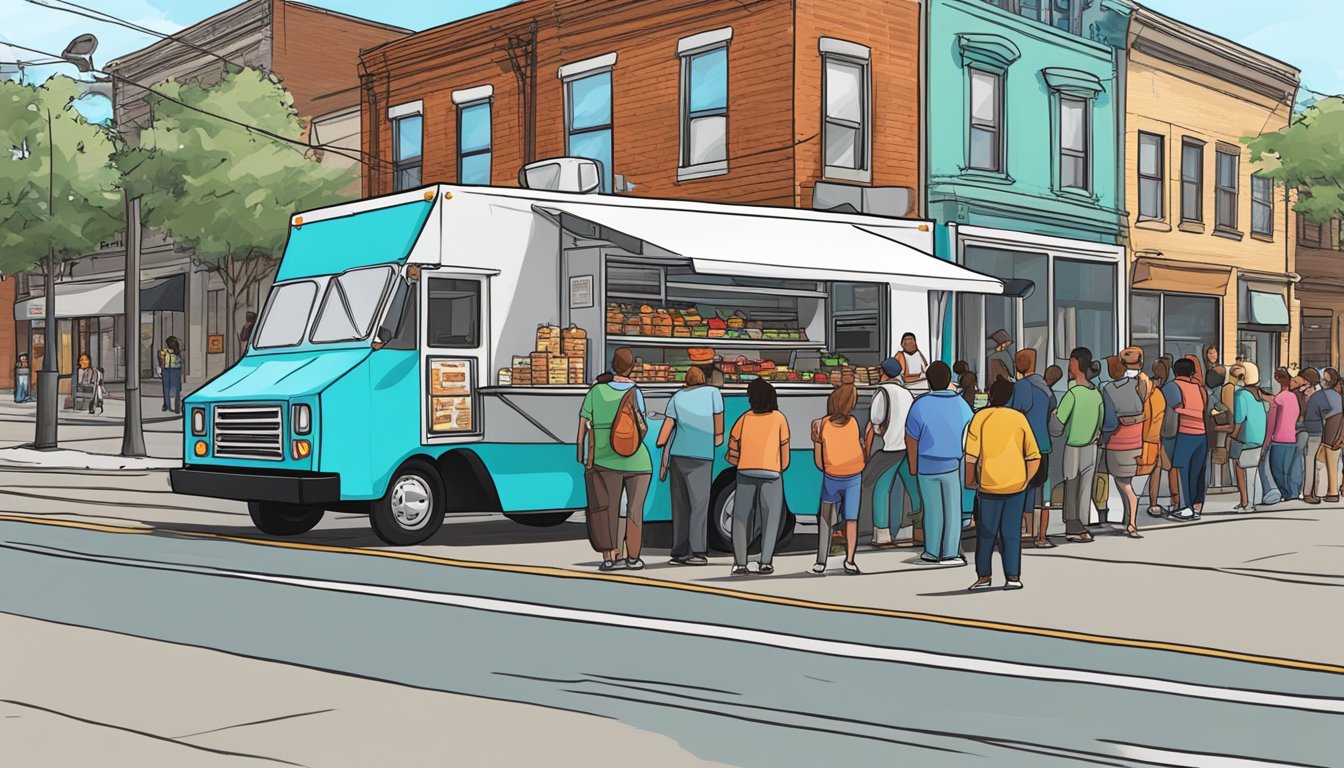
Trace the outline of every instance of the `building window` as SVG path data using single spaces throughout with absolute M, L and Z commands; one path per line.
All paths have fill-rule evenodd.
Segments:
M 489 100 L 460 105 L 458 109 L 458 182 L 463 185 L 489 185 L 491 181 L 492 135 L 491 102 Z
M 1130 313 L 1132 343 L 1144 350 L 1145 360 L 1155 360 L 1164 355 L 1177 359 L 1187 355 L 1203 356 L 1203 352 L 1209 345 L 1220 344 L 1221 314 L 1219 298 L 1171 293 L 1134 291 L 1131 296 Z
M 1257 173 L 1252 175 L 1251 182 L 1252 204 L 1252 220 L 1251 225 L 1252 233 L 1265 236 L 1273 236 L 1273 183 L 1271 179 Z
M 1061 96 L 1059 114 L 1059 163 L 1061 188 L 1086 191 L 1090 190 L 1090 162 L 1089 151 L 1090 137 L 1089 102 L 1085 99 L 1069 96 Z
M 1003 110 L 1002 89 L 1003 75 L 972 67 L 969 68 L 970 88 L 969 155 L 968 168 L 1002 173 L 1002 122 Z
M 1215 227 L 1228 230 L 1236 230 L 1238 222 L 1237 210 L 1238 194 L 1238 173 L 1239 155 L 1219 150 L 1216 154 L 1216 194 Z
M 1024 17 L 1047 24 L 1074 34 L 1081 34 L 1081 14 L 1084 3 L 1077 0 L 985 0 L 990 4 Z
M 1165 167 L 1164 137 L 1160 135 L 1140 132 L 1138 136 L 1138 206 L 1140 219 L 1164 219 L 1164 175 Z
M 602 192 L 611 193 L 613 186 L 612 72 L 607 70 L 568 80 L 565 84 L 567 131 L 567 155 L 592 159 L 600 165 L 600 187 Z
M 1310 222 L 1304 218 L 1299 216 L 1301 223 L 1300 231 L 1303 242 L 1314 246 L 1322 246 L 1323 228 L 1320 224 Z
M 681 149 L 680 168 L 691 172 L 720 173 L 727 170 L 728 82 L 728 48 L 722 45 L 716 48 L 683 54 L 681 58 Z
M 1203 144 L 1186 138 L 1182 145 L 1181 168 L 1182 192 L 1181 217 L 1183 221 L 1203 222 L 1202 200 L 1203 178 Z
M 394 177 L 394 190 L 399 191 L 413 188 L 421 185 L 422 165 L 422 139 L 423 129 L 422 116 L 418 113 L 393 119 Z
M 869 49 L 852 43 L 822 37 L 824 122 L 823 137 L 825 176 L 857 181 L 870 181 L 869 148 L 871 131 Z

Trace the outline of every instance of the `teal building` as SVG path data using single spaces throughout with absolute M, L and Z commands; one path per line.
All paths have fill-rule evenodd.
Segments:
M 1067 370 L 1067 359 L 1074 346 L 1088 346 L 1099 356 L 1120 349 L 1127 328 L 1123 143 L 1125 104 L 1125 44 L 1130 7 L 1122 0 L 930 0 L 926 14 L 925 213 L 937 223 L 936 252 L 942 257 L 1009 282 L 1011 296 L 961 296 L 944 304 L 933 324 L 943 332 L 931 345 L 945 359 L 965 359 L 975 371 L 986 372 L 998 330 L 1012 339 L 1009 355 L 1021 348 L 1036 349 L 1038 373 L 1053 363 Z

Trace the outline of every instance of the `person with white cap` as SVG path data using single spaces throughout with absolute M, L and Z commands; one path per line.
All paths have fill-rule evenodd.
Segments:
M 1243 360 L 1233 365 L 1228 373 L 1235 387 L 1233 398 L 1233 426 L 1229 448 L 1229 458 L 1233 464 L 1236 483 L 1241 501 L 1233 510 L 1238 513 L 1256 512 L 1256 506 L 1260 499 L 1260 475 L 1258 471 L 1267 429 L 1267 409 L 1264 402 L 1254 393 L 1254 388 L 1259 382 L 1259 370 L 1253 362 Z
M 914 529 L 912 535 L 914 545 L 923 546 L 921 506 L 913 475 L 909 472 L 905 439 L 905 423 L 915 397 L 901 383 L 906 371 L 899 357 L 891 357 L 881 363 L 882 379 L 873 393 L 864 441 L 867 460 L 862 472 L 860 509 L 870 513 L 873 526 L 871 543 L 874 548 L 888 548 L 894 546 L 892 531 L 909 524 Z M 912 513 L 909 520 L 901 520 L 906 495 L 910 496 Z M 893 491 L 897 500 L 894 506 L 897 517 L 894 526 L 891 512 Z

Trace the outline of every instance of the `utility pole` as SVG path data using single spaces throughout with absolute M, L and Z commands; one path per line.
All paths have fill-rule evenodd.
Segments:
M 140 197 L 132 198 L 128 191 L 125 195 L 126 205 L 126 251 L 124 295 L 124 351 L 126 362 L 125 412 L 121 455 L 128 457 L 143 457 L 147 455 L 143 437 L 140 389 L 140 308 L 139 282 L 141 251 L 141 232 Z
M 59 384 L 59 358 L 61 347 L 56 316 L 55 287 L 54 243 L 49 240 L 44 279 L 44 350 L 42 367 L 37 373 L 37 417 L 34 447 L 39 450 L 52 450 L 57 449 Z M 49 175 L 47 216 L 51 218 L 54 214 L 54 137 L 52 133 L 52 118 L 49 108 L 47 112 L 49 159 Z

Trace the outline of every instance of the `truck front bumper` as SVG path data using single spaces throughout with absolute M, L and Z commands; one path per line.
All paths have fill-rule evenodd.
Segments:
M 339 474 L 303 472 L 268 472 L 229 468 L 211 469 L 184 467 L 170 471 L 170 483 L 174 493 L 242 501 L 275 502 L 308 505 L 336 503 L 340 501 L 340 478 Z

